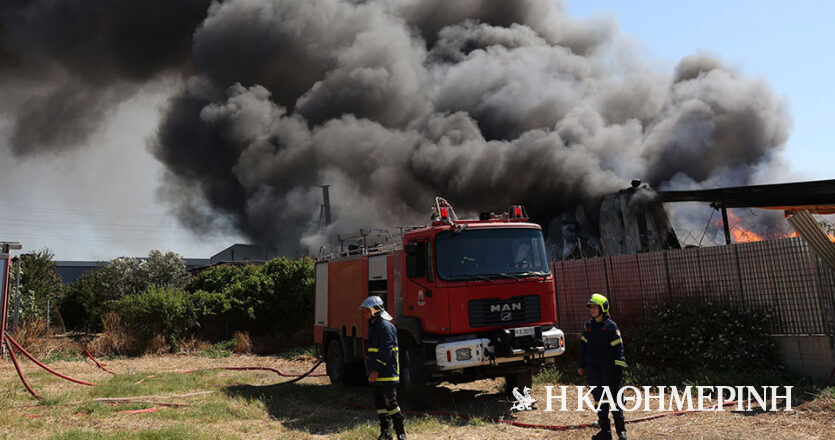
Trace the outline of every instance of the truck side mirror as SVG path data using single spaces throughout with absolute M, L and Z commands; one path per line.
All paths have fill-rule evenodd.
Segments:
M 406 254 L 406 275 L 410 278 L 421 278 L 426 276 L 426 245 L 424 241 L 420 243 L 410 243 L 405 246 Z M 409 251 L 411 247 L 412 252 Z

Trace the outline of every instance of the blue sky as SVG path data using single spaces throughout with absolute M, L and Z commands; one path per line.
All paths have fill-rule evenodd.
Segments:
M 784 153 L 794 171 L 810 180 L 835 178 L 835 126 L 831 109 L 835 97 L 835 2 L 815 1 L 726 1 L 706 0 L 695 2 L 657 1 L 620 1 L 584 0 L 568 2 L 569 12 L 576 17 L 586 17 L 598 15 L 613 16 L 624 34 L 631 36 L 643 47 L 648 57 L 657 61 L 670 72 L 682 57 L 697 53 L 707 52 L 719 57 L 727 64 L 736 67 L 748 76 L 765 78 L 778 94 L 789 101 L 794 126 Z

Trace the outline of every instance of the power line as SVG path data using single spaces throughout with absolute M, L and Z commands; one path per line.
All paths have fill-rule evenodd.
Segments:
M 117 217 L 130 217 L 157 218 L 168 219 L 172 216 L 132 212 L 127 212 L 87 210 L 76 210 L 56 208 L 50 208 L 13 205 L 0 203 L 0 210 L 4 210 L 8 209 L 30 211 L 44 213 L 60 213 L 74 215 L 94 216 Z

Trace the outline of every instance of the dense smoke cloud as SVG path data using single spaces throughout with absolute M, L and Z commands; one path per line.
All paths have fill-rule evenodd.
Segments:
M 135 93 L 138 86 L 166 72 L 181 72 L 189 66 L 193 31 L 206 17 L 209 0 L 180 0 L 173 2 L 118 0 L 95 2 L 80 0 L 5 0 L 0 7 L 0 114 L 11 119 L 10 133 L 4 133 L 16 155 L 25 156 L 60 152 L 79 147 L 96 131 L 112 109 Z
M 318 248 L 322 236 L 316 225 L 321 201 L 320 184 L 330 184 L 335 223 L 330 231 L 346 232 L 360 226 L 424 223 L 433 195 L 443 195 L 459 211 L 504 210 L 508 201 L 526 204 L 534 218 L 544 223 L 565 208 L 624 187 L 636 176 L 659 188 L 683 181 L 748 183 L 786 142 L 791 123 L 785 105 L 763 81 L 746 78 L 714 58 L 698 54 L 681 60 L 673 76 L 660 75 L 635 55 L 612 21 L 571 19 L 560 2 L 541 0 L 497 2 L 483 0 L 311 1 L 226 0 L 206 6 L 200 2 L 164 2 L 130 19 L 159 22 L 172 46 L 142 40 L 157 36 L 135 25 L 133 39 L 110 28 L 75 50 L 81 55 L 59 56 L 54 35 L 39 35 L 36 48 L 21 46 L 20 39 L 34 30 L 9 18 L 28 7 L 4 7 L 1 58 L 15 61 L 0 71 L 3 76 L 32 70 L 41 63 L 52 68 L 41 78 L 32 79 L 32 96 L 17 97 L 33 109 L 18 120 L 15 149 L 22 154 L 56 144 L 55 139 L 83 138 L 129 85 L 173 70 L 183 73 L 183 88 L 170 99 L 150 148 L 168 170 L 161 193 L 185 224 L 198 231 L 216 229 L 224 218 L 255 241 L 287 253 Z M 19 122 L 43 120 L 45 107 L 64 117 L 54 140 Z M 113 6 L 93 14 L 99 24 L 118 19 L 119 7 Z M 156 50 L 166 55 L 145 63 L 136 61 Z M 62 86 L 87 93 L 60 92 Z

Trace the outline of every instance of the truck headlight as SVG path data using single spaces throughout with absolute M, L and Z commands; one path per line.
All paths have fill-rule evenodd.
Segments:
M 472 358 L 472 352 L 471 348 L 460 348 L 455 350 L 456 361 L 463 361 L 468 360 Z
M 543 332 L 543 341 L 546 348 L 550 350 L 555 349 L 563 348 L 565 344 L 564 336 L 562 332 L 553 328 Z

